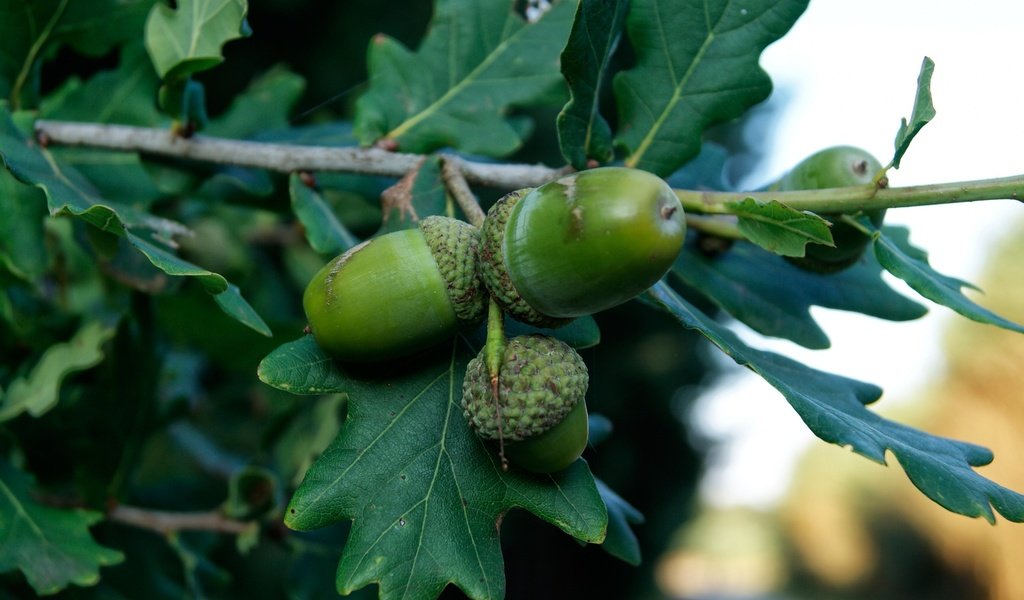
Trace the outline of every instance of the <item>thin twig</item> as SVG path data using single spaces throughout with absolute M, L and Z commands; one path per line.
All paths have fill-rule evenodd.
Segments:
M 482 227 L 486 216 L 477 199 L 470 188 L 461 168 L 461 160 L 455 157 L 449 156 L 442 160 L 442 177 L 448 190 L 452 195 L 469 222 L 476 227 Z
M 419 154 L 392 152 L 377 148 L 331 147 L 268 143 L 218 138 L 198 135 L 186 139 L 175 135 L 168 129 L 43 120 L 37 120 L 35 126 L 37 136 L 46 136 L 48 143 L 136 152 L 213 163 L 259 168 L 278 172 L 311 171 L 334 171 L 400 177 L 415 167 L 422 158 Z M 507 189 L 538 186 L 571 171 L 567 168 L 555 169 L 542 165 L 488 163 L 459 160 L 459 165 L 466 180 L 472 183 Z
M 871 210 L 1003 199 L 1018 200 L 1024 197 L 1024 175 L 1006 177 L 915 186 L 878 188 L 872 185 L 810 190 L 749 192 L 726 192 L 683 190 L 674 190 L 685 210 L 713 214 L 726 214 L 730 212 L 726 204 L 752 197 L 762 200 L 775 200 L 797 210 L 807 210 L 823 213 L 848 213 L 863 210 Z
M 720 215 L 711 216 L 687 213 L 686 218 L 687 227 L 697 231 L 701 231 L 721 238 L 732 239 L 746 239 L 737 226 L 736 219 L 728 215 Z
M 185 139 L 166 129 L 58 121 L 40 120 L 36 122 L 36 135 L 49 143 L 138 152 L 205 162 L 259 168 L 281 172 L 308 171 L 333 171 L 399 177 L 413 169 L 423 157 L 418 154 L 391 152 L 378 148 L 330 147 L 267 143 L 216 138 L 198 135 Z M 1024 174 L 1012 177 L 956 182 L 922 186 L 881 188 L 871 185 L 818 190 L 763 192 L 728 192 L 675 190 L 686 211 L 724 215 L 730 211 L 725 204 L 752 196 L 764 200 L 776 200 L 795 209 L 826 213 L 833 213 L 999 199 L 1021 200 L 1024 196 Z M 457 159 L 457 163 L 467 183 L 512 190 L 538 186 L 572 172 L 571 166 L 556 169 L 542 165 L 491 163 Z
M 229 518 L 216 511 L 192 512 L 173 512 L 149 509 L 119 504 L 106 513 L 109 520 L 141 528 L 155 531 L 165 535 L 185 530 L 198 531 L 209 531 L 237 535 L 248 532 L 255 524 Z

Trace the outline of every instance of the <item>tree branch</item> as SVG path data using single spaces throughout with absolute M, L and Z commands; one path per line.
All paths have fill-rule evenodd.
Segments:
M 198 135 L 183 139 L 166 129 L 43 120 L 38 120 L 35 125 L 36 135 L 49 143 L 136 152 L 220 164 L 259 168 L 278 172 L 311 171 L 335 171 L 399 177 L 416 167 L 422 155 L 390 152 L 377 148 L 330 147 L 267 143 L 217 138 Z M 537 186 L 570 172 L 570 168 L 554 169 L 543 165 L 497 164 L 458 160 L 462 174 L 468 182 L 507 189 Z
M 38 137 L 50 143 L 128 151 L 214 163 L 259 168 L 281 172 L 308 171 L 333 171 L 399 177 L 416 167 L 422 155 L 391 152 L 377 148 L 330 147 L 267 143 L 216 138 L 198 135 L 185 139 L 165 129 L 85 123 L 39 120 L 35 126 Z M 686 190 L 674 190 L 686 210 L 700 213 L 729 214 L 727 203 L 753 197 L 776 200 L 795 209 L 831 213 L 1000 199 L 1024 200 L 1024 175 L 1010 177 L 898 188 L 882 188 L 872 185 L 816 190 L 742 193 Z M 538 186 L 571 172 L 571 167 L 556 169 L 542 165 L 487 163 L 449 157 L 467 183 L 510 189 Z
M 120 504 L 108 511 L 107 516 L 110 520 L 137 527 L 152 530 L 165 535 L 186 530 L 199 530 L 238 535 L 246 532 L 256 525 L 252 522 L 244 522 L 229 518 L 216 511 L 194 512 L 172 512 L 142 508 Z
M 442 177 L 448 190 L 452 195 L 470 223 L 476 227 L 482 227 L 486 216 L 479 203 L 469 186 L 463 173 L 460 159 L 450 156 L 444 158 L 442 162 Z

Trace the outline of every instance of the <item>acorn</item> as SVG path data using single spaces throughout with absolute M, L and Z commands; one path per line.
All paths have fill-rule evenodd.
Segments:
M 558 327 L 581 315 L 591 314 L 623 303 L 650 287 L 668 271 L 681 249 L 685 235 L 685 217 L 679 200 L 665 181 L 645 171 L 618 167 L 606 167 L 579 172 L 531 189 L 518 190 L 503 197 L 490 208 L 481 232 L 480 269 L 486 286 L 501 307 L 515 319 L 538 327 Z
M 822 150 L 803 160 L 769 189 L 783 191 L 822 189 L 873 184 L 875 175 L 883 168 L 878 160 L 866 151 L 852 146 L 837 146 Z M 839 272 L 855 264 L 863 254 L 871 238 L 856 228 L 841 220 L 842 214 L 827 213 L 818 215 L 830 222 L 834 247 L 817 244 L 807 244 L 805 257 L 786 257 L 794 264 L 806 270 L 824 274 Z M 886 209 L 862 211 L 876 228 L 883 224 Z
M 465 222 L 445 217 L 432 216 L 420 221 L 419 227 L 390 233 L 359 244 L 326 264 L 313 278 L 304 292 L 303 305 L 314 338 L 327 355 L 339 360 L 357 362 L 379 361 L 408 355 L 445 341 L 462 328 L 478 325 L 485 315 L 486 295 L 477 270 L 479 230 Z
M 588 385 L 588 370 L 579 354 L 565 343 L 550 336 L 531 334 L 512 338 L 505 347 L 497 379 L 497 399 L 487 367 L 484 351 L 469 362 L 463 386 L 462 408 L 470 427 L 481 438 L 500 441 L 504 447 L 504 455 L 514 464 L 532 472 L 547 473 L 562 470 L 579 458 L 586 446 L 588 435 L 588 417 L 584 399 Z

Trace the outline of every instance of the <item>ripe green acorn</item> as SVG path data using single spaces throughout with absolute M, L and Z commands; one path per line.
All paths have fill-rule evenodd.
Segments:
M 666 273 L 680 251 L 685 235 L 685 220 L 682 206 L 668 184 L 653 174 L 629 168 L 607 167 L 575 173 L 533 189 L 518 190 L 503 197 L 489 211 L 481 232 L 480 269 L 486 286 L 505 311 L 518 320 L 545 328 L 562 325 L 576 317 L 597 312 L 627 301 L 651 286 Z
M 820 189 L 872 184 L 874 176 L 881 170 L 881 165 L 869 152 L 850 146 L 838 146 L 822 150 L 805 159 L 769 189 L 782 191 Z M 837 272 L 854 265 L 862 255 L 871 239 L 854 227 L 840 220 L 841 214 L 820 214 L 832 224 L 831 231 L 835 247 L 818 244 L 807 244 L 805 257 L 789 257 L 790 261 L 804 269 L 825 274 Z M 885 215 L 885 208 L 863 212 L 876 227 L 881 226 Z
M 589 380 L 586 366 L 578 353 L 566 344 L 550 336 L 532 334 L 515 337 L 507 343 L 498 373 L 496 401 L 484 351 L 469 362 L 463 386 L 462 407 L 470 427 L 482 438 L 502 441 L 505 454 L 512 463 L 530 471 L 546 473 L 564 469 L 577 459 L 586 447 L 588 435 L 588 419 L 584 400 Z
M 355 362 L 378 361 L 408 355 L 446 340 L 463 327 L 479 324 L 484 316 L 486 295 L 479 277 L 476 258 L 479 244 L 479 231 L 465 222 L 444 217 L 428 217 L 420 222 L 419 227 L 390 233 L 364 242 L 332 260 L 315 275 L 304 292 L 303 305 L 312 333 L 320 347 L 333 358 Z

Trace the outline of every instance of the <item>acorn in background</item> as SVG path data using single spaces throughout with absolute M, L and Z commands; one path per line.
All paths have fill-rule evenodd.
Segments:
M 853 146 L 837 146 L 822 150 L 806 158 L 768 189 L 778 191 L 811 190 L 863 185 L 874 185 L 874 178 L 883 166 L 869 153 Z M 824 274 L 839 272 L 855 264 L 863 254 L 871 238 L 853 226 L 841 220 L 842 214 L 827 213 L 818 215 L 830 222 L 834 247 L 817 244 L 807 244 L 805 257 L 786 257 L 794 264 L 806 270 Z M 885 208 L 861 212 L 877 228 L 884 222 Z

